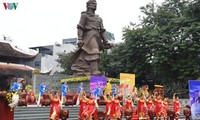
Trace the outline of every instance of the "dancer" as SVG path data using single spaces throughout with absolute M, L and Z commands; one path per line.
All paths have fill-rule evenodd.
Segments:
M 173 107 L 175 114 L 175 119 L 178 120 L 178 118 L 180 114 L 180 106 L 181 108 L 179 100 L 177 93 L 174 93 L 173 98 L 174 103 Z
M 114 98 L 112 102 L 112 105 L 110 114 L 110 118 L 113 119 L 120 119 L 121 117 L 121 110 L 122 106 L 120 105 L 120 101 L 118 99 L 118 95 L 116 94 L 115 93 Z
M 126 99 L 126 96 L 125 98 L 123 94 L 124 99 L 125 103 L 126 103 L 124 107 L 123 105 L 123 107 L 124 111 L 123 109 L 124 115 L 126 118 L 134 116 L 136 114 L 136 110 L 134 104 L 133 106 L 132 96 L 128 94 Z M 129 112 L 130 113 L 131 111 L 132 115 L 130 116 L 126 116 L 126 114 L 124 113 Z
M 156 100 L 155 98 L 155 102 L 156 108 L 155 110 L 156 114 L 156 118 L 159 119 L 160 119 L 160 118 L 162 115 L 162 99 L 160 95 L 159 94 Z
M 17 82 L 14 82 L 13 89 L 14 90 L 12 91 L 21 92 L 22 87 L 21 80 L 22 82 L 21 78 L 17 78 Z
M 112 88 L 112 93 L 113 99 L 114 97 L 117 93 L 117 87 L 115 83 Z
M 168 120 L 167 119 L 167 112 L 169 107 L 168 98 L 165 98 L 163 102 L 163 106 L 162 109 L 164 117 L 164 119 Z
M 96 89 L 95 88 L 94 94 L 97 100 L 98 99 L 99 99 L 101 92 L 100 84 L 99 83 Z
M 83 87 L 83 83 L 81 82 L 79 87 L 78 88 L 77 93 L 78 91 L 78 96 L 77 100 L 76 105 L 79 105 L 80 101 L 79 98 L 80 93 L 81 94 L 84 89 Z
M 112 98 L 110 94 L 106 94 L 108 95 L 104 95 L 104 98 L 106 102 L 106 120 L 109 119 L 110 114 L 112 105 Z
M 104 93 L 102 94 L 106 95 L 111 93 L 112 91 L 112 85 L 110 83 L 111 80 L 107 80 L 107 83 L 104 89 Z
M 87 98 L 87 104 L 84 110 L 83 111 L 82 115 L 81 116 L 82 119 L 85 120 L 91 120 L 92 119 L 92 115 L 94 115 L 94 120 L 98 120 L 97 116 L 96 109 L 98 109 L 98 105 L 95 101 L 94 97 L 92 93 L 90 93 L 89 98 L 88 100 Z
M 145 95 L 142 94 L 140 98 L 137 98 L 138 103 L 138 107 L 137 111 L 140 119 L 144 119 L 146 115 L 147 106 L 146 105 L 146 100 Z
M 137 97 L 137 93 L 138 91 L 136 86 L 133 86 L 133 90 L 132 95 L 133 97 Z
M 80 95 L 80 106 L 79 115 L 79 119 L 81 120 L 81 116 L 83 113 L 83 111 L 86 107 L 87 103 L 86 92 L 84 90 Z
M 40 83 L 39 91 L 40 89 L 40 96 L 42 97 L 44 93 L 48 90 L 48 86 L 46 84 L 46 80 L 43 80 L 41 85 Z
M 154 111 L 155 109 L 155 107 L 153 101 L 153 97 L 152 96 L 148 98 L 147 102 L 147 106 L 148 110 L 150 110 Z
M 83 83 L 81 81 L 79 88 L 78 86 L 78 90 L 77 90 L 79 94 L 84 90 L 83 85 Z
M 37 105 L 38 107 L 40 103 L 40 99 L 43 98 L 43 94 L 48 90 L 48 86 L 46 85 L 46 81 L 44 80 L 42 80 L 42 84 L 40 84 L 39 89 L 39 97 Z
M 36 98 L 34 93 L 33 90 L 30 90 L 29 95 L 28 97 L 27 95 L 27 100 L 29 96 L 29 99 L 30 97 L 30 104 L 36 104 Z
M 127 99 L 124 97 L 126 105 L 122 107 L 126 110 L 127 109 L 133 110 L 134 106 L 132 100 L 131 95 L 127 95 Z
M 68 86 L 66 80 L 62 86 L 62 96 L 61 103 L 65 103 L 66 101 L 66 97 L 68 90 Z
M 60 112 L 60 100 L 58 94 L 57 90 L 56 92 L 55 90 L 53 94 L 51 92 L 49 95 L 51 100 L 51 104 L 50 115 L 49 114 L 50 120 L 59 120 Z

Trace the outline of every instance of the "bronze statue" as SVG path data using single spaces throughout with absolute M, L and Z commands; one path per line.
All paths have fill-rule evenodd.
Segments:
M 74 74 L 74 76 L 96 76 L 101 75 L 101 73 L 98 68 L 98 63 L 100 59 L 100 51 L 104 49 L 108 49 L 112 47 L 113 46 L 109 43 L 108 42 L 105 36 L 105 32 L 106 30 L 104 28 L 102 19 L 97 15 L 95 14 L 96 6 L 97 5 L 96 0 L 89 0 L 87 3 L 87 10 L 81 13 L 81 17 L 78 26 L 77 24 L 78 34 L 78 44 L 79 50 L 72 56 L 72 60 L 73 64 L 71 68 L 73 70 Z

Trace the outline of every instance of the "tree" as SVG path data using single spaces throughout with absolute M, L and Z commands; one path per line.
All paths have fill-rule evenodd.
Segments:
M 141 18 L 139 24 L 134 24 L 132 23 L 128 26 L 124 28 L 123 33 L 124 43 L 119 45 L 115 48 L 108 54 L 109 58 L 107 61 L 109 64 L 105 69 L 111 76 L 115 76 L 121 72 L 135 73 L 138 80 L 144 79 L 148 79 L 150 78 L 155 80 L 157 84 L 164 84 L 165 86 L 169 86 L 178 84 L 185 88 L 180 88 L 183 94 L 187 89 L 187 80 L 192 79 L 197 79 L 200 75 L 200 20 L 199 16 L 200 10 L 200 1 L 194 1 L 194 2 L 182 0 L 167 0 L 160 6 L 153 3 L 148 4 L 140 9 L 144 14 L 143 18 Z M 173 93 L 169 94 L 170 97 Z
M 61 53 L 57 55 L 59 56 L 58 59 L 56 61 L 58 62 L 62 69 L 63 68 L 64 69 L 63 73 L 67 75 L 72 75 L 73 73 L 73 71 L 71 69 L 72 64 L 71 59 L 72 55 L 77 51 L 72 51 L 68 53 Z

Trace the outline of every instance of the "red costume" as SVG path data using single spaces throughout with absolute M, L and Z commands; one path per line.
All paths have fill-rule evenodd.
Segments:
M 148 110 L 154 110 L 154 104 L 152 100 L 148 100 L 147 105 Z
M 49 117 L 51 117 L 55 109 L 56 112 L 56 115 L 55 120 L 59 120 L 60 112 L 60 108 L 59 103 L 60 105 L 60 99 L 56 98 L 55 98 L 51 100 L 51 104 L 50 115 Z M 51 119 L 50 118 L 50 120 L 51 120 Z
M 145 117 L 146 115 L 146 109 L 145 102 L 143 98 L 140 98 L 138 101 L 138 112 L 137 110 L 139 117 Z
M 164 101 L 163 104 L 163 110 L 162 108 L 164 116 L 167 117 L 167 113 L 169 105 L 167 101 Z
M 159 97 L 156 101 L 156 108 L 155 113 L 156 111 L 156 116 L 161 116 L 162 108 L 162 99 L 160 98 Z
M 111 114 L 108 112 L 111 112 L 112 102 L 113 101 L 106 100 L 106 115 L 110 116 L 109 115 Z
M 176 115 L 177 118 L 180 114 L 180 104 L 179 100 L 175 100 L 174 103 L 174 104 L 173 108 Z
M 87 102 L 87 104 L 85 108 L 84 110 L 83 108 L 83 114 L 81 116 L 82 119 L 85 120 L 89 120 L 92 115 L 94 114 L 94 120 L 97 120 L 97 114 L 95 108 L 95 103 L 94 99 L 89 99 Z
M 87 104 L 87 101 L 83 99 L 81 99 L 80 102 L 80 107 L 79 114 L 79 118 L 81 118 L 81 116 L 83 112 L 83 111 L 85 108 Z
M 119 100 L 115 98 L 112 102 L 112 106 L 110 114 L 110 118 L 115 119 L 116 119 L 121 117 L 121 113 L 120 102 Z
M 133 107 L 132 100 L 127 99 L 126 101 L 126 105 L 122 108 L 127 109 L 133 109 Z

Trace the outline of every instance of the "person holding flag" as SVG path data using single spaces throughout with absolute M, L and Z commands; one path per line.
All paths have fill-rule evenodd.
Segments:
M 79 94 L 84 90 L 83 85 L 83 83 L 81 81 L 79 88 L 78 86 L 78 90 L 77 90 Z
M 94 94 L 97 100 L 100 96 L 101 92 L 100 84 L 99 83 L 96 89 L 95 88 Z
M 115 83 L 114 86 L 112 88 L 112 93 L 113 99 L 114 97 L 117 93 L 117 87 Z
M 65 103 L 66 99 L 66 96 L 69 89 L 66 81 L 65 81 L 62 86 L 62 96 L 61 103 Z
M 78 96 L 77 100 L 76 105 L 79 105 L 80 101 L 80 97 L 79 97 L 82 92 L 83 92 L 84 88 L 83 87 L 83 83 L 81 82 L 79 87 L 78 88 L 77 93 L 78 91 Z
M 14 82 L 13 89 L 13 91 L 21 92 L 22 86 L 21 81 L 23 80 L 21 78 L 17 78 L 17 82 Z
M 48 86 L 46 84 L 46 80 L 42 80 L 42 84 L 40 84 L 39 89 L 39 97 L 37 105 L 39 106 L 40 102 L 40 100 L 45 92 L 48 90 Z

